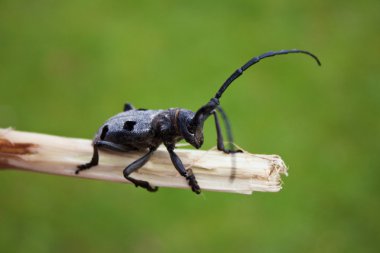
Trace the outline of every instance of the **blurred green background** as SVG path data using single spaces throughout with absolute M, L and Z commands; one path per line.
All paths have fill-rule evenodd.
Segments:
M 182 107 L 195 110 L 206 102 L 233 71 L 251 57 L 272 50 L 296 48 L 309 50 L 318 55 L 323 63 L 320 68 L 309 58 L 298 54 L 268 59 L 248 71 L 230 88 L 221 101 L 231 120 L 236 143 L 252 153 L 280 154 L 290 167 L 290 176 L 284 179 L 284 189 L 278 193 L 256 193 L 251 196 L 222 193 L 205 192 L 198 197 L 189 190 L 163 189 L 154 194 L 126 185 L 14 171 L 1 171 L 0 179 L 0 252 L 293 252 L 379 252 L 380 226 L 379 178 L 380 160 L 380 73 L 379 69 L 380 49 L 380 1 L 273 1 L 156 1 L 0 0 L 0 127 L 14 127 L 19 130 L 85 138 L 92 138 L 96 130 L 107 118 L 121 110 L 124 102 L 131 102 L 137 107 L 160 109 Z M 204 150 L 213 147 L 216 139 L 213 124 L 210 120 L 206 125 Z

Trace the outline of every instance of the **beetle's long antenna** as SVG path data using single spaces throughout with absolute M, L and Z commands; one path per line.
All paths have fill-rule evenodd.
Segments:
M 291 50 L 285 50 L 270 52 L 265 53 L 259 56 L 255 57 L 250 60 L 240 68 L 235 71 L 224 83 L 218 91 L 215 96 L 216 99 L 219 99 L 232 82 L 240 76 L 246 70 L 253 65 L 257 63 L 262 59 L 273 56 L 286 54 L 295 53 L 302 53 L 310 56 L 315 59 L 315 60 L 319 66 L 321 63 L 317 57 L 313 54 L 307 51 L 301 50 L 293 49 Z
M 235 153 L 236 149 L 234 147 L 234 143 L 231 125 L 227 116 L 227 115 L 220 105 L 216 108 L 220 115 L 221 115 L 224 122 L 225 128 L 227 133 L 228 149 L 230 151 L 232 151 L 231 156 L 232 154 L 232 158 L 231 160 L 232 164 L 231 168 L 232 168 L 230 179 L 231 182 L 235 179 L 236 175 L 236 164 Z
M 225 127 L 227 134 L 228 148 L 229 150 L 233 150 L 234 149 L 233 144 L 234 141 L 233 138 L 231 126 L 228 118 L 225 112 L 221 107 L 222 106 L 218 106 L 216 109 L 220 114 L 221 115 L 224 122 Z
M 250 60 L 245 64 L 234 72 L 224 83 L 213 98 L 205 105 L 203 106 L 197 111 L 190 124 L 191 128 L 190 129 L 192 133 L 197 128 L 201 129 L 203 126 L 203 122 L 209 117 L 211 113 L 219 104 L 219 99 L 232 82 L 240 76 L 247 69 L 261 60 L 265 58 L 274 56 L 279 55 L 295 53 L 300 53 L 305 54 L 311 57 L 316 61 L 318 65 L 321 65 L 319 59 L 313 54 L 307 51 L 295 49 L 290 50 L 285 50 L 270 52 L 265 53 L 259 56 L 255 57 Z

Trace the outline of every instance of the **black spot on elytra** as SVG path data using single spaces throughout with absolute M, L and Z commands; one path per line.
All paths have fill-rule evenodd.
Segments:
M 124 123 L 124 127 L 123 128 L 128 131 L 132 131 L 136 123 L 136 121 L 127 121 Z
M 101 140 L 105 140 L 104 139 L 108 131 L 108 125 L 107 125 L 103 127 L 100 137 Z

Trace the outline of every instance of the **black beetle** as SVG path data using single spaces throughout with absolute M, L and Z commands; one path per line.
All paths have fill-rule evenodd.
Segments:
M 88 169 L 99 164 L 98 148 L 115 151 L 125 152 L 137 150 L 147 150 L 148 152 L 140 158 L 127 166 L 123 172 L 125 178 L 138 186 L 142 187 L 152 192 L 157 191 L 158 187 L 152 187 L 148 182 L 132 178 L 130 174 L 142 167 L 147 162 L 159 145 L 163 143 L 166 147 L 169 153 L 174 166 L 180 174 L 188 180 L 188 184 L 195 193 L 199 194 L 201 190 L 191 169 L 186 170 L 180 159 L 174 151 L 175 144 L 183 139 L 197 149 L 201 147 L 203 143 L 203 126 L 205 121 L 210 115 L 214 116 L 216 126 L 217 138 L 217 146 L 218 150 L 228 153 L 232 153 L 239 152 L 239 150 L 234 150 L 231 144 L 229 149 L 225 148 L 218 118 L 216 111 L 220 112 L 226 124 L 229 141 L 230 145 L 232 142 L 232 137 L 229 123 L 225 114 L 219 104 L 219 99 L 231 83 L 250 67 L 262 59 L 273 56 L 294 53 L 300 53 L 308 55 L 315 59 L 319 66 L 321 64 L 319 60 L 314 54 L 307 51 L 294 49 L 269 52 L 253 58 L 232 74 L 224 83 L 213 98 L 206 104 L 194 113 L 192 111 L 180 108 L 171 108 L 167 110 L 156 110 L 136 109 L 130 104 L 125 104 L 124 111 L 112 117 L 103 124 L 98 131 L 93 141 L 93 156 L 90 162 L 82 165 L 79 165 L 76 174 L 83 170 Z

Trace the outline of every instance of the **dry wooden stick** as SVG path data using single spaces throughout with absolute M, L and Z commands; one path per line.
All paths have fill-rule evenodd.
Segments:
M 89 140 L 54 136 L 50 135 L 16 131 L 10 129 L 0 129 L 0 168 L 10 168 L 26 170 L 69 176 L 105 180 L 126 183 L 130 183 L 123 177 L 122 170 L 130 163 L 142 156 L 140 152 L 121 153 L 100 151 L 100 164 L 75 176 L 76 166 L 87 162 L 91 159 L 93 149 Z M 206 151 L 182 149 L 175 150 L 186 167 L 192 168 L 202 190 L 207 190 L 250 194 L 254 191 L 275 192 L 281 190 L 281 174 L 287 174 L 287 167 L 278 155 L 256 155 L 245 152 L 236 154 L 232 160 L 231 156 L 215 150 Z M 175 169 L 165 148 L 160 147 L 142 168 L 133 174 L 135 178 L 147 181 L 156 186 L 183 188 L 189 188 L 187 182 Z M 235 173 L 235 178 L 231 181 L 232 161 L 234 161 Z

